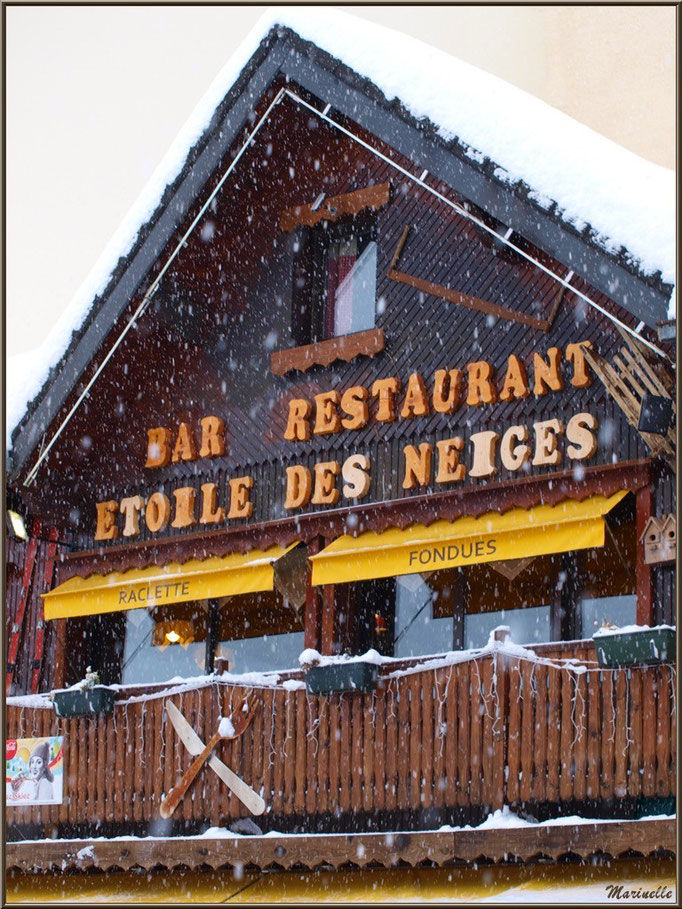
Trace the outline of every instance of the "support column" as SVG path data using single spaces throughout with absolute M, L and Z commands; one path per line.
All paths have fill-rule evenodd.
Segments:
M 66 668 L 65 663 L 66 637 L 66 619 L 59 619 L 54 622 L 54 629 L 55 639 L 53 688 L 58 689 L 65 687 Z
M 322 655 L 332 655 L 335 651 L 334 647 L 335 643 L 336 618 L 335 585 L 325 585 L 322 589 L 322 611 L 321 634 L 321 651 Z
M 637 491 L 636 496 L 636 591 L 637 600 L 636 619 L 638 625 L 653 625 L 654 621 L 653 610 L 653 583 L 651 566 L 645 563 L 644 556 L 644 546 L 641 538 L 647 523 L 652 514 L 653 509 L 651 485 L 647 484 Z
M 304 647 L 320 651 L 322 639 L 323 588 L 312 586 L 312 565 L 308 560 L 306 570 L 306 592 L 304 622 Z M 323 548 L 324 542 L 322 538 L 316 537 L 307 544 L 307 552 L 308 556 L 316 555 Z

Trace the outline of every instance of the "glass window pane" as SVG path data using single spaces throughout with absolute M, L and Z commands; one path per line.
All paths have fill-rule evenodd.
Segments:
M 409 657 L 433 653 L 440 653 L 452 650 L 453 630 L 453 617 L 433 618 L 433 600 L 436 595 L 425 581 L 418 574 L 396 577 L 396 611 L 394 656 L 399 657 Z
M 636 594 L 628 595 L 601 597 L 591 597 L 583 598 L 581 604 L 581 626 L 583 638 L 589 638 L 606 623 L 620 627 L 636 623 Z
M 281 670 L 299 668 L 298 659 L 299 655 L 304 649 L 304 633 L 301 631 L 228 641 L 219 641 L 216 651 L 216 658 L 228 659 L 228 672 L 241 673 L 258 671 Z
M 334 316 L 334 336 L 340 336 L 373 328 L 375 324 L 376 274 L 377 260 L 377 244 L 373 240 L 365 248 L 350 270 L 342 279 L 335 293 Z
M 134 609 L 126 613 L 125 641 L 121 683 L 126 684 L 164 682 L 176 677 L 190 677 L 205 674 L 205 611 L 197 604 L 196 611 L 196 624 L 203 625 L 196 637 L 203 638 L 186 644 L 166 642 L 166 634 L 159 638 L 159 630 L 166 631 L 165 622 L 169 621 L 165 613 L 161 621 L 156 621 L 152 613 L 144 609 Z M 166 632 L 173 638 L 174 628 L 169 624 Z
M 550 606 L 540 606 L 509 610 L 504 610 L 466 615 L 464 626 L 464 649 L 481 648 L 487 644 L 491 631 L 499 625 L 509 625 L 512 642 L 519 644 L 530 644 L 550 641 Z
M 302 614 L 290 607 L 277 591 L 265 592 L 228 597 L 220 602 L 216 657 L 228 661 L 228 672 L 238 673 L 298 668 L 298 655 L 304 650 Z

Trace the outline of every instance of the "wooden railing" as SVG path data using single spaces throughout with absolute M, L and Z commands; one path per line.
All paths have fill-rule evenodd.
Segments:
M 264 828 L 281 829 L 298 821 L 329 818 L 385 817 L 387 827 L 398 812 L 418 815 L 429 808 L 442 818 L 477 818 L 503 805 L 572 805 L 675 795 L 676 726 L 675 666 L 663 665 L 616 670 L 599 670 L 591 642 L 575 642 L 570 649 L 563 645 L 537 647 L 536 659 L 525 658 L 510 647 L 435 669 L 411 665 L 382 677 L 375 692 L 318 697 L 291 686 L 258 689 L 263 705 L 244 737 L 218 745 L 216 754 L 265 799 L 267 811 L 257 822 Z M 7 711 L 8 738 L 65 735 L 65 796 L 62 806 L 8 807 L 7 820 L 10 825 L 40 825 L 46 837 L 69 829 L 166 831 L 159 818 L 160 801 L 191 762 L 163 707 L 169 696 L 206 743 L 216 729 L 220 718 L 238 707 L 249 688 L 218 680 L 196 689 L 173 693 L 167 689 L 117 702 L 111 715 L 60 719 L 47 707 L 10 705 Z M 203 769 L 174 815 L 176 830 L 223 825 L 249 813 L 210 769 Z

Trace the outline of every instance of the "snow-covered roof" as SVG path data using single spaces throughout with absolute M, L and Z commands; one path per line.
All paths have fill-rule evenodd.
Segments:
M 675 172 L 648 162 L 515 86 L 418 40 L 372 23 L 330 8 L 273 8 L 264 14 L 206 92 L 92 270 L 44 344 L 34 351 L 7 359 L 7 441 L 67 348 L 73 335 L 81 327 L 96 298 L 105 290 L 119 261 L 132 250 L 141 230 L 157 209 L 165 191 L 180 174 L 190 152 L 210 122 L 213 114 L 265 37 L 276 24 L 288 27 L 373 83 L 389 101 L 398 98 L 413 117 L 428 120 L 444 140 L 458 139 L 473 162 L 494 161 L 496 177 L 512 185 L 521 181 L 531 189 L 530 198 L 544 209 L 556 204 L 561 220 L 581 230 L 589 225 L 602 249 L 617 254 L 623 247 L 642 275 L 660 274 L 664 284 L 675 284 Z

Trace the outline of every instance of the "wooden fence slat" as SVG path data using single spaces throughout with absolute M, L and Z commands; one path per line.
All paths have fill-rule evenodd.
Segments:
M 642 762 L 643 766 L 642 785 L 642 794 L 647 797 L 655 796 L 655 779 L 656 773 L 655 769 L 656 755 L 656 712 L 655 695 L 656 687 L 655 670 L 647 667 L 642 674 Z
M 445 801 L 445 735 L 446 709 L 444 697 L 447 678 L 445 669 L 437 669 L 434 675 L 435 698 L 434 703 L 434 731 L 433 746 L 434 752 L 433 763 L 434 795 L 433 800 L 435 806 L 442 807 Z
M 469 758 L 470 776 L 470 791 L 469 795 L 470 803 L 476 805 L 481 803 L 482 780 L 481 775 L 482 731 L 482 715 L 483 709 L 482 702 L 480 666 L 479 661 L 473 661 L 469 664 L 470 676 L 470 688 L 471 692 L 470 699 L 470 754 Z
M 509 693 L 508 758 L 507 762 L 508 772 L 506 787 L 508 804 L 516 804 L 520 797 L 519 781 L 521 754 L 521 673 L 518 659 L 511 659 L 509 667 Z
M 138 702 L 133 705 L 131 713 L 134 725 L 135 752 L 134 759 L 134 789 L 133 816 L 135 821 L 142 821 L 144 813 L 143 795 L 144 787 L 144 761 L 145 755 L 143 702 Z M 128 784 L 126 779 L 124 785 Z
M 588 699 L 587 712 L 587 786 L 586 791 L 588 799 L 598 799 L 600 790 L 600 740 L 604 724 L 602 715 L 601 702 L 602 683 L 599 671 L 595 670 L 588 672 L 587 687 Z
M 660 666 L 656 672 L 657 680 L 657 695 L 656 700 L 657 712 L 656 735 L 656 796 L 664 797 L 669 795 L 669 782 L 668 778 L 669 772 L 670 748 L 669 730 L 670 722 L 670 670 L 668 666 Z
M 521 662 L 522 691 L 521 696 L 521 743 L 520 752 L 521 774 L 519 785 L 519 795 L 521 802 L 529 802 L 531 798 L 534 766 L 534 712 L 535 700 L 532 683 L 532 679 L 535 668 L 529 661 L 525 660 Z
M 493 726 L 495 719 L 495 703 L 493 689 L 493 658 L 486 657 L 481 662 L 481 669 L 483 692 L 483 734 L 482 757 L 482 803 L 488 807 L 492 807 L 493 797 Z
M 304 812 L 306 804 L 306 708 L 306 695 L 305 690 L 298 690 L 290 693 L 290 697 L 294 701 L 296 716 L 296 737 L 294 771 L 294 811 L 300 814 Z
M 386 749 L 387 745 L 386 714 L 386 686 L 383 684 L 378 687 L 374 704 L 374 779 L 373 783 L 374 793 L 374 806 L 377 811 L 383 811 L 386 806 Z
M 135 795 L 134 781 L 135 777 L 135 768 L 137 761 L 136 724 L 135 705 L 131 704 L 125 706 L 117 720 L 121 728 L 121 743 L 116 742 L 115 766 L 116 779 L 114 786 L 114 796 L 117 806 L 118 820 L 133 816 L 133 802 Z M 176 776 L 173 772 L 171 786 L 175 784 Z
M 207 807 L 205 813 L 212 826 L 220 826 L 222 820 L 220 806 L 220 789 L 224 784 L 213 770 L 206 767 L 206 793 Z M 207 716 L 207 723 L 210 728 L 217 729 L 219 725 L 221 716 L 221 691 L 220 686 L 216 684 L 207 689 L 208 699 L 206 708 Z M 261 738 L 260 742 L 262 748 L 262 734 L 263 710 L 259 708 L 253 722 L 261 724 Z
M 282 813 L 284 804 L 284 741 L 286 718 L 286 691 L 277 689 L 274 696 L 274 741 L 273 792 L 272 801 L 274 814 L 278 815 Z
M 493 798 L 491 806 L 493 810 L 501 809 L 506 801 L 505 758 L 505 741 L 507 737 L 507 721 L 509 681 L 508 658 L 498 652 L 494 654 L 495 718 L 493 729 L 493 751 L 492 794 Z
M 248 769 L 250 765 L 250 759 L 249 744 L 252 731 L 250 726 L 245 734 L 229 741 L 232 746 L 231 759 L 231 767 L 238 776 L 248 783 Z M 232 686 L 232 697 L 230 713 L 223 715 L 237 716 L 241 710 L 248 693 L 244 688 L 236 686 Z M 230 792 L 229 805 L 229 817 L 234 820 L 247 815 L 244 805 L 234 794 Z M 295 707 L 295 692 L 290 692 L 290 699 Z M 290 806 L 293 807 L 293 787 L 290 793 Z M 292 753 L 292 770 L 294 757 Z
M 446 777 L 445 804 L 450 807 L 454 806 L 457 802 L 457 746 L 458 742 L 457 731 L 457 701 L 458 679 L 456 666 L 450 666 L 447 671 L 446 696 L 446 732 L 445 755 L 445 773 Z
M 319 698 L 309 695 L 304 691 L 306 714 L 306 775 L 305 810 L 307 814 L 312 815 L 316 814 L 318 810 L 318 799 L 319 765 L 318 761 L 320 744 L 319 743 L 319 717 L 318 708 L 320 703 Z
M 329 698 L 317 698 L 318 724 L 318 732 L 317 739 L 318 743 L 317 760 L 317 809 L 319 813 L 324 814 L 329 810 L 329 760 L 330 752 L 329 737 L 330 703 Z
M 677 725 L 676 708 L 676 694 L 677 690 L 676 685 L 676 668 L 671 670 L 671 698 L 670 721 L 670 738 L 669 788 L 670 794 L 674 796 L 676 792 L 677 760 L 676 762 L 677 744 L 677 740 L 676 729 Z
M 350 727 L 351 747 L 351 810 L 356 813 L 362 810 L 363 766 L 363 696 L 359 693 L 354 693 L 349 696 L 351 704 L 351 723 Z
M 548 666 L 538 663 L 535 667 L 535 680 L 536 686 L 534 728 L 534 749 L 533 760 L 535 769 L 532 793 L 533 800 L 540 803 L 544 802 L 547 796 L 548 763 L 547 758 L 548 724 Z
M 434 699 L 433 694 L 434 676 L 432 672 L 419 673 L 421 697 L 421 711 L 422 733 L 421 756 L 421 776 L 422 782 L 421 805 L 424 809 L 433 806 L 434 798 L 433 771 L 434 749 Z
M 410 701 L 409 724 L 409 733 L 410 737 L 409 746 L 409 808 L 416 809 L 420 807 L 422 794 L 421 765 L 420 761 L 421 755 L 421 723 L 422 717 L 420 673 L 413 673 L 407 677 Z
M 89 822 L 94 823 L 97 819 L 97 734 L 97 717 L 94 716 L 88 719 L 88 728 L 87 732 L 88 742 L 87 788 L 88 808 L 87 815 Z
M 273 811 L 273 780 L 274 766 L 278 759 L 275 749 L 274 735 L 275 715 L 275 692 L 271 689 L 267 689 L 262 693 L 263 703 L 263 788 L 262 796 L 266 804 L 266 811 Z
M 587 682 L 585 673 L 579 673 L 576 678 L 576 699 L 574 715 L 577 729 L 574 755 L 575 775 L 573 787 L 574 797 L 578 800 L 582 800 L 586 797 L 587 789 Z
M 559 801 L 559 781 L 561 760 L 560 747 L 561 688 L 561 671 L 553 667 L 548 667 L 548 700 L 547 765 L 547 783 L 546 796 L 548 801 L 555 802 Z
M 342 813 L 349 811 L 351 806 L 350 775 L 351 770 L 349 756 L 351 752 L 351 730 L 350 726 L 351 704 L 351 697 L 347 694 L 340 696 L 340 726 L 341 730 L 340 755 L 338 770 L 340 782 L 339 805 Z
M 398 756 L 399 752 L 398 737 L 398 717 L 397 680 L 390 680 L 386 687 L 385 705 L 386 723 L 386 806 L 387 810 L 394 810 L 398 802 Z
M 368 692 L 357 698 L 362 701 L 363 735 L 362 764 L 363 770 L 362 803 L 363 811 L 372 811 L 374 804 L 375 774 L 374 768 L 375 758 L 375 742 L 374 731 L 375 723 L 374 712 L 375 692 Z
M 100 714 L 96 719 L 96 767 L 95 790 L 95 820 L 100 823 L 107 819 L 106 801 L 106 760 L 107 742 L 112 742 L 108 735 L 108 715 Z
M 398 696 L 398 775 L 397 808 L 406 810 L 409 806 L 410 764 L 410 715 L 409 688 L 404 678 L 401 685 L 395 685 Z
M 332 695 L 329 700 L 329 787 L 328 808 L 329 812 L 335 812 L 340 805 L 340 772 L 339 759 L 341 743 L 341 712 L 339 695 Z
M 458 771 L 458 803 L 463 806 L 469 804 L 470 800 L 470 693 L 469 679 L 470 661 L 458 664 Z
M 155 748 L 155 710 L 156 698 L 143 703 L 144 740 L 145 744 L 144 753 L 144 818 L 149 822 L 154 816 L 154 800 L 153 796 L 157 766 Z
M 560 801 L 567 801 L 573 797 L 573 753 L 574 727 L 572 717 L 573 693 L 573 674 L 567 670 L 561 670 L 561 714 L 560 737 L 560 766 L 559 793 Z
M 602 703 L 601 754 L 600 793 L 601 798 L 610 799 L 614 797 L 614 761 L 616 724 L 614 714 L 614 691 L 613 687 L 614 675 L 612 671 L 604 671 L 602 675 Z
M 225 686 L 220 699 L 221 707 L 221 716 L 231 716 L 236 708 L 239 699 L 236 692 L 236 686 L 230 685 Z M 220 789 L 221 795 L 220 801 L 221 807 L 221 813 L 226 822 L 235 817 L 235 809 L 232 802 L 237 801 L 226 785 L 221 785 Z M 221 743 L 217 753 L 223 762 L 237 773 L 234 765 L 235 759 L 233 748 L 234 741 Z M 278 761 L 279 767 L 283 766 L 282 757 Z M 280 731 L 283 731 L 283 723 L 279 723 Z
M 628 688 L 626 670 L 616 670 L 615 675 L 616 703 L 615 710 L 616 722 L 615 745 L 615 771 L 614 780 L 615 796 L 622 799 L 628 791 L 627 756 L 628 714 L 627 705 Z
M 164 795 L 168 795 L 174 784 L 174 780 L 173 773 L 175 764 L 174 759 L 175 751 L 178 747 L 175 730 L 165 709 L 165 699 L 163 699 L 163 729 L 164 755 L 163 780 L 163 789 Z
M 76 727 L 76 718 L 63 718 L 61 722 L 61 727 L 64 738 L 64 777 L 63 781 L 64 793 L 64 809 L 60 815 L 60 822 L 70 824 L 74 823 L 77 816 L 77 809 L 76 798 L 78 767 L 78 741 L 75 733 Z M 22 712 L 19 735 L 16 737 L 23 737 L 27 735 L 24 717 Z
M 625 703 L 622 708 L 626 725 L 626 744 L 623 749 L 629 752 L 627 794 L 635 797 L 642 794 L 642 775 L 640 771 L 642 767 L 643 746 L 642 735 L 642 671 L 623 670 L 623 675 L 627 686 L 626 691 Z

